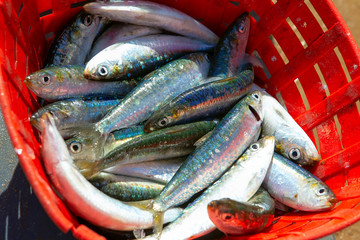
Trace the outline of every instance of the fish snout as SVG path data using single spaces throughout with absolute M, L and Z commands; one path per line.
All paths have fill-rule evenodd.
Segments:
M 31 78 L 32 77 L 29 76 L 25 77 L 24 82 L 25 85 L 28 86 L 32 85 Z

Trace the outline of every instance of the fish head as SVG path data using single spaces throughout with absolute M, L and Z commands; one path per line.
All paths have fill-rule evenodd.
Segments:
M 310 139 L 306 136 L 302 136 L 298 134 L 285 127 L 285 128 L 277 130 L 274 134 L 276 141 L 276 145 L 275 147 L 277 152 L 289 159 L 301 165 L 306 165 L 310 166 L 315 164 L 320 160 L 320 156 L 315 146 Z
M 215 200 L 211 201 L 207 206 L 207 209 L 210 220 L 216 225 L 218 229 L 224 232 L 228 232 L 226 229 L 230 226 L 237 226 L 236 222 L 237 218 L 236 212 L 242 211 L 238 209 L 235 209 L 232 203 L 234 201 L 232 201 L 228 198 L 222 198 L 224 199 Z
M 46 99 L 46 96 L 50 96 L 53 92 L 57 91 L 57 89 L 59 85 L 63 80 L 63 75 L 61 71 L 60 72 L 55 69 L 58 67 L 50 67 L 35 72 L 27 76 L 24 81 L 25 85 L 33 92 L 38 96 Z
M 174 125 L 174 123 L 178 118 L 180 114 L 176 109 L 170 109 L 173 108 L 169 105 L 165 105 L 164 108 L 154 113 L 154 115 L 147 120 L 144 125 L 144 131 L 147 132 L 151 132 L 168 127 Z
M 323 211 L 331 209 L 337 201 L 336 196 L 328 186 L 320 180 L 315 178 L 307 179 L 302 186 L 299 186 L 299 191 L 298 196 L 296 196 L 297 200 L 297 204 L 302 206 L 302 209 L 309 211 Z
M 264 113 L 262 105 L 262 94 L 261 92 L 256 90 L 248 94 L 245 100 L 249 108 L 249 109 L 254 116 L 256 120 L 256 121 L 260 121 L 262 122 L 264 117 Z
M 110 20 L 107 18 L 99 15 L 95 15 L 89 14 L 84 11 L 83 11 L 81 12 L 80 12 L 75 22 L 75 24 L 77 28 L 78 29 L 74 31 L 74 34 L 77 34 L 77 31 L 86 36 L 96 35 L 103 30 L 104 30 L 104 28 L 110 24 Z
M 110 57 L 108 51 L 104 51 L 106 52 L 100 52 L 93 57 L 86 65 L 85 69 L 84 70 L 84 77 L 88 79 L 97 80 L 110 80 L 114 78 L 118 78 L 117 76 L 121 74 L 120 72 L 121 66 L 120 60 L 115 63 L 115 62 L 111 61 L 111 55 Z

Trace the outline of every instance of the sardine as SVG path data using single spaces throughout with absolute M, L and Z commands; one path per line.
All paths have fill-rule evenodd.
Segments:
M 114 22 L 98 39 L 96 39 L 87 58 L 88 61 L 98 53 L 104 49 L 114 44 L 130 40 L 139 37 L 149 35 L 157 34 L 161 33 L 161 29 L 146 26 L 142 26 L 130 24 L 118 23 Z
M 90 50 L 90 49 L 95 38 L 103 29 L 109 25 L 110 21 L 106 18 L 89 14 L 83 11 L 81 11 L 76 17 L 75 21 L 63 31 L 59 37 L 54 41 L 49 51 L 47 60 L 46 61 L 46 67 L 53 66 L 81 65 L 85 64 L 85 59 Z
M 277 100 L 264 91 L 263 90 L 264 117 L 262 133 L 262 136 L 274 136 L 276 140 L 275 151 L 301 165 L 313 165 L 320 160 L 320 156 L 314 144 L 305 132 L 296 122 L 292 117 L 282 106 Z M 258 86 L 254 86 L 253 89 L 258 89 Z
M 214 46 L 185 37 L 161 34 L 136 38 L 128 41 L 114 44 L 101 51 L 92 58 L 86 65 L 84 72 L 85 77 L 92 80 L 129 79 L 143 76 L 158 68 L 171 60 L 178 58 L 188 53 L 200 51 L 206 51 L 212 48 Z
M 242 235 L 252 233 L 260 232 L 270 225 L 274 219 L 275 207 L 275 203 L 267 191 L 262 188 L 260 188 L 257 193 L 246 202 L 242 201 L 243 202 L 236 201 L 229 198 L 223 198 L 218 200 L 214 200 L 209 203 L 207 207 L 209 217 L 219 230 L 227 234 Z
M 274 153 L 272 164 L 270 166 L 263 184 L 264 188 L 267 189 L 271 196 L 280 202 L 294 209 L 305 211 L 323 211 L 328 210 L 333 207 L 337 200 L 333 192 L 328 186 L 315 176 L 301 167 L 277 153 Z
M 250 18 L 249 13 L 246 12 L 239 16 L 227 29 L 219 41 L 216 47 L 215 46 L 214 54 L 211 61 L 211 65 L 209 73 L 210 77 L 216 76 L 227 77 L 231 77 L 236 75 L 240 72 L 241 67 L 244 63 L 245 51 L 247 45 L 250 29 Z
M 125 22 L 134 24 L 161 28 L 167 31 L 172 32 L 192 38 L 198 39 L 204 42 L 212 44 L 217 44 L 218 38 L 212 31 L 196 20 L 188 15 L 173 8 L 153 2 L 147 1 L 141 1 L 123 0 L 125 1 L 109 2 L 95 2 L 84 5 L 85 12 L 86 11 L 93 14 L 105 16 L 113 21 Z
M 110 100 L 102 99 L 70 99 L 68 100 L 58 101 L 47 105 L 40 109 L 36 112 L 30 116 L 30 121 L 31 125 L 40 130 L 40 120 L 44 113 L 47 112 L 51 114 L 55 122 L 57 128 L 63 137 L 67 138 L 71 137 L 74 132 L 74 128 L 80 127 L 85 124 L 92 123 L 99 121 L 101 118 L 105 116 L 107 112 L 119 103 L 120 99 L 108 99 Z
M 157 110 L 147 121 L 144 126 L 144 130 L 147 132 L 153 131 L 170 126 L 194 121 L 226 113 L 238 102 L 240 98 L 247 94 L 254 77 L 253 71 L 248 70 L 241 73 L 237 76 L 203 84 L 197 87 L 188 90 L 170 101 Z
M 41 150 L 42 158 L 44 162 L 45 169 L 51 181 L 53 186 L 73 213 L 79 216 L 93 224 L 110 229 L 117 230 L 132 230 L 142 228 L 150 228 L 153 223 L 153 218 L 151 213 L 129 205 L 105 195 L 84 178 L 76 168 L 68 152 L 67 147 L 56 127 L 54 122 L 50 114 L 45 114 L 41 121 L 42 132 L 41 137 L 42 146 Z M 166 217 L 166 221 L 172 221 L 177 218 L 182 211 L 181 209 L 172 209 L 167 212 Z
M 222 175 L 239 157 L 246 149 L 249 145 L 258 139 L 260 132 L 260 126 L 263 118 L 262 101 L 262 94 L 258 91 L 254 91 L 238 102 L 232 109 L 218 124 L 209 138 L 190 155 L 163 190 L 158 198 L 153 200 L 149 206 L 155 213 L 155 218 L 159 220 L 154 227 L 157 229 L 161 228 L 161 216 L 162 212 L 172 206 L 175 206 L 186 202 L 191 196 L 207 187 Z
M 97 97 L 101 96 L 110 97 L 122 97 L 128 93 L 138 84 L 139 80 L 133 80 L 117 82 L 100 82 L 87 80 L 83 75 L 84 67 L 80 66 L 74 66 L 64 67 L 52 66 L 35 72 L 26 77 L 24 82 L 29 89 L 36 95 L 48 101 L 54 101 L 79 97 Z
M 155 234 L 143 239 L 176 240 L 194 239 L 213 231 L 216 227 L 210 219 L 207 210 L 208 203 L 214 200 L 224 198 L 230 198 L 239 201 L 247 201 L 254 195 L 259 188 L 265 176 L 271 160 L 274 149 L 274 141 L 273 137 L 266 137 L 251 145 L 248 149 L 223 176 L 208 188 L 204 193 L 185 208 L 182 215 L 172 223 L 164 228 L 160 235 Z

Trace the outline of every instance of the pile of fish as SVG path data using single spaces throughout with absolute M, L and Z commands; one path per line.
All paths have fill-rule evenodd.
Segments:
M 315 165 L 321 158 L 311 140 L 278 101 L 254 84 L 254 66 L 259 65 L 256 59 L 245 53 L 250 27 L 250 17 L 247 12 L 236 18 L 220 39 L 206 27 L 191 17 L 170 7 L 152 2 L 123 0 L 88 3 L 52 45 L 44 68 L 26 77 L 24 82 L 32 92 L 47 103 L 30 117 L 31 124 L 41 132 L 41 151 L 45 169 L 55 189 L 74 213 L 97 226 L 120 231 L 133 231 L 135 238 L 156 239 L 187 239 L 202 236 L 217 228 L 227 234 L 248 234 L 264 230 L 273 222 L 275 206 L 283 204 L 292 209 L 304 211 L 322 211 L 331 209 L 336 202 L 336 197 L 327 185 L 299 165 Z M 145 237 L 144 229 L 153 228 L 154 234 Z

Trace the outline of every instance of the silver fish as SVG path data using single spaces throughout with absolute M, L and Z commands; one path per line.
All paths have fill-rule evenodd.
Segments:
M 263 184 L 264 188 L 267 189 L 271 196 L 280 202 L 294 209 L 305 211 L 320 211 L 329 210 L 337 202 L 335 195 L 329 187 L 319 179 L 312 174 L 286 158 L 276 153 L 274 153 L 272 164 L 270 166 L 266 177 Z
M 44 163 L 45 169 L 54 187 L 64 200 L 69 208 L 77 215 L 95 225 L 115 230 L 132 230 L 142 228 L 148 228 L 152 226 L 153 220 L 151 213 L 126 204 L 118 200 L 112 198 L 104 194 L 84 178 L 76 168 L 68 152 L 67 147 L 61 136 L 56 128 L 55 124 L 50 114 L 45 114 L 41 122 L 42 131 L 41 138 L 42 145 L 41 152 Z M 166 221 L 172 221 L 178 217 L 182 210 L 178 209 L 170 209 L 166 215 Z
M 205 44 L 199 41 L 180 36 L 161 34 L 153 35 L 140 37 L 127 41 L 116 43 L 104 49 L 94 56 L 86 65 L 84 72 L 84 76 L 88 79 L 96 80 L 127 79 L 144 76 L 166 63 L 172 60 L 180 57 L 188 53 L 200 51 L 206 51 L 212 48 L 214 45 Z
M 123 0 L 125 1 L 107 2 L 95 2 L 84 5 L 85 12 L 86 11 L 93 14 L 105 16 L 113 21 L 125 22 L 134 24 L 161 28 L 167 31 L 176 33 L 182 35 L 201 40 L 201 41 L 212 44 L 217 44 L 218 38 L 212 31 L 196 20 L 188 15 L 173 8 L 153 2 L 147 1 L 143 1 Z
M 270 164 L 274 148 L 274 141 L 273 137 L 266 137 L 251 145 L 248 149 L 222 177 L 208 188 L 204 193 L 185 208 L 182 215 L 172 223 L 164 228 L 160 235 L 155 234 L 143 239 L 151 239 L 168 240 L 166 239 L 179 240 L 192 239 L 206 234 L 212 231 L 216 228 L 212 221 L 211 221 L 207 212 L 207 204 L 213 200 L 224 198 L 230 198 L 239 201 L 247 201 L 254 195 L 259 188 L 266 174 L 268 168 Z
M 157 34 L 161 33 L 161 30 L 157 28 L 151 28 L 153 27 L 135 25 L 131 24 L 117 23 L 114 22 L 98 39 L 96 39 L 87 58 L 88 62 L 92 58 L 98 53 L 104 49 L 116 43 L 124 42 L 125 41 L 139 37 L 149 35 Z
M 85 63 L 85 59 L 92 45 L 93 41 L 100 31 L 101 32 L 110 22 L 108 19 L 100 16 L 91 15 L 81 11 L 76 17 L 75 21 L 63 31 L 59 37 L 55 41 L 52 45 L 49 51 L 48 58 L 46 62 L 46 66 L 53 66 L 82 65 Z

